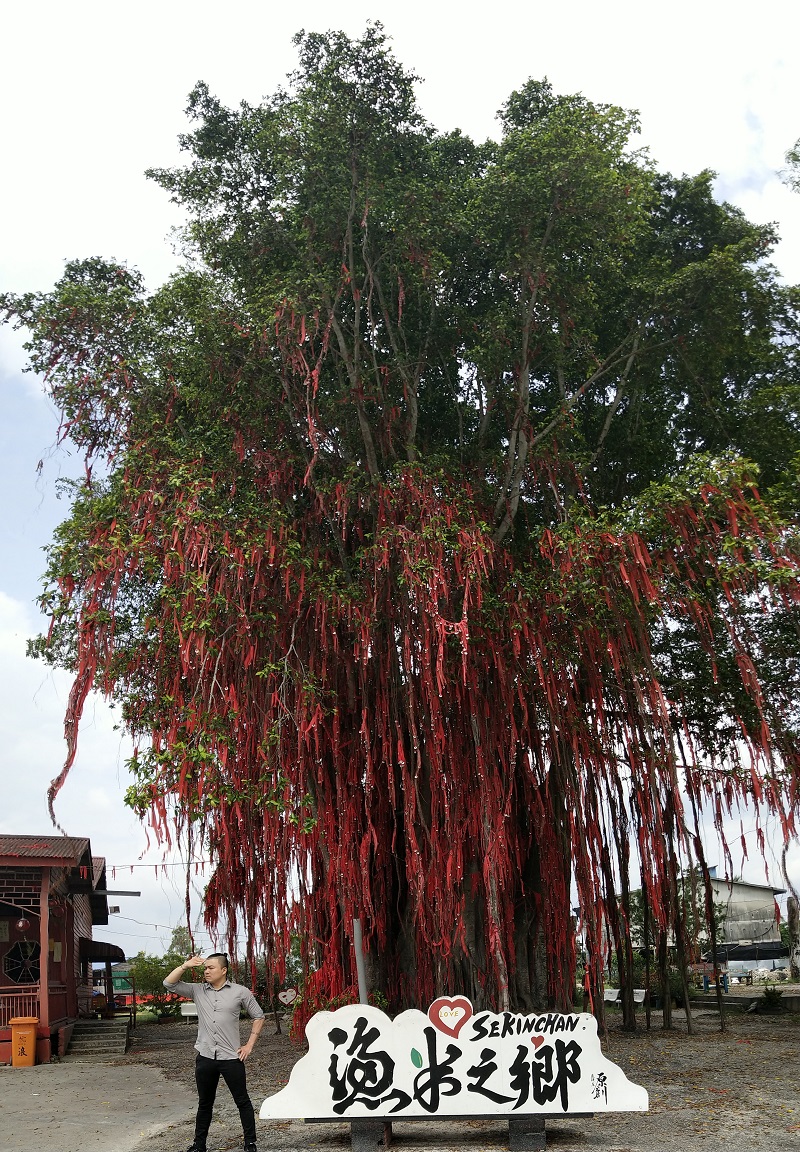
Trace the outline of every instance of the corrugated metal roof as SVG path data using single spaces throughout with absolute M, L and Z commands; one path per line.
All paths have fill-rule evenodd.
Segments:
M 77 862 L 89 851 L 90 839 L 62 836 L 30 836 L 0 835 L 0 857 L 63 859 L 70 859 Z
M 787 890 L 769 885 L 754 883 L 748 881 L 734 880 L 727 880 L 721 877 L 717 877 L 711 876 L 711 882 L 712 886 L 717 886 L 728 891 L 747 889 L 752 889 L 766 892 L 770 892 L 776 895 L 781 895 Z

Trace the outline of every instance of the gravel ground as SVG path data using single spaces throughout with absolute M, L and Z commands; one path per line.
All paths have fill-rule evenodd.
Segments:
M 660 1026 L 660 1013 L 654 1013 L 652 1030 L 631 1035 L 620 1032 L 611 1019 L 606 1055 L 650 1093 L 650 1113 L 618 1113 L 596 1118 L 547 1121 L 547 1146 L 562 1152 L 597 1148 L 613 1152 L 748 1152 L 786 1152 L 800 1148 L 800 1014 L 766 1015 L 728 1014 L 728 1030 L 721 1034 L 716 1012 L 697 1008 L 694 1014 L 696 1034 L 688 1037 L 682 1012 L 673 1013 L 675 1028 L 665 1032 Z M 507 1126 L 502 1123 L 473 1121 L 445 1123 L 399 1122 L 394 1125 L 394 1145 L 406 1152 L 426 1147 L 443 1152 L 479 1152 L 507 1147 Z M 171 1081 L 193 1089 L 193 1047 L 196 1024 L 141 1024 L 124 1063 L 154 1065 Z M 270 1019 L 248 1063 L 248 1084 L 257 1114 L 264 1097 L 281 1089 L 305 1047 L 284 1035 L 276 1036 Z M 321 1125 L 257 1120 L 261 1151 L 309 1148 L 334 1151 L 349 1146 L 348 1125 Z M 237 1112 L 225 1087 L 220 1085 L 208 1152 L 224 1152 L 241 1147 L 241 1131 Z M 193 1112 L 137 1145 L 136 1152 L 185 1152 L 193 1137 Z

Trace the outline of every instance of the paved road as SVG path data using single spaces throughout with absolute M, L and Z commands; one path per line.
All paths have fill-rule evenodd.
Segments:
M 187 1087 L 166 1079 L 160 1069 L 147 1066 L 117 1066 L 102 1064 L 60 1063 L 27 1068 L 0 1067 L 0 1147 L 3 1152 L 30 1152 L 44 1150 L 56 1152 L 129 1152 L 151 1135 L 194 1114 L 197 1098 Z

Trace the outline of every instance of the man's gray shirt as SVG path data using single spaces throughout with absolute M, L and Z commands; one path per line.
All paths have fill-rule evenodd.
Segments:
M 239 1030 L 240 1011 L 243 1007 L 252 1019 L 262 1018 L 264 1014 L 251 991 L 243 986 L 227 981 L 216 991 L 208 982 L 197 983 L 181 981 L 172 984 L 164 980 L 164 987 L 169 991 L 193 1000 L 197 1008 L 198 1018 L 198 1033 L 195 1048 L 204 1057 L 221 1060 L 238 1059 L 238 1050 L 241 1045 Z

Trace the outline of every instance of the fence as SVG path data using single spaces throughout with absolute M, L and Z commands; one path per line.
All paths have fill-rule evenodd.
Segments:
M 27 986 L 18 986 L 12 991 L 0 990 L 0 1028 L 8 1027 L 11 1019 L 17 1017 L 39 1017 L 39 986 L 36 984 Z

